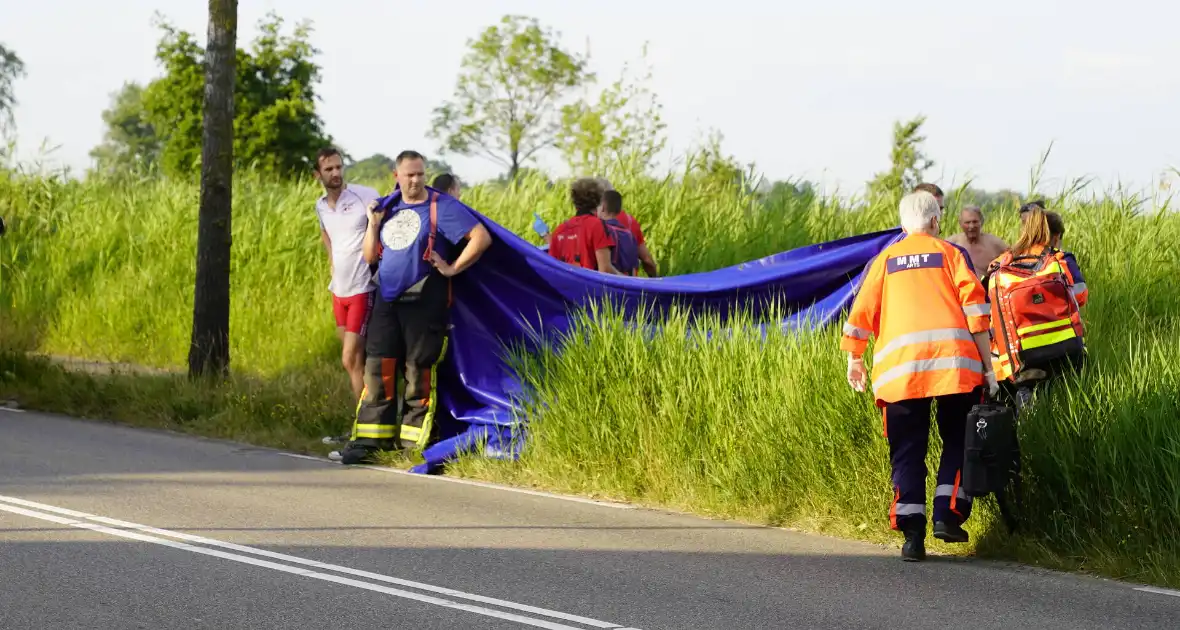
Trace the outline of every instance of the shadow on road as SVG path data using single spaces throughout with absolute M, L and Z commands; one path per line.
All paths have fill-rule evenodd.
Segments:
M 637 551 L 583 549 L 414 547 L 403 532 L 384 547 L 265 547 L 271 551 L 649 630 L 696 629 L 832 628 L 932 630 L 952 627 L 951 615 L 973 630 L 1025 628 L 1075 630 L 1108 628 L 1175 629 L 1176 600 L 1097 582 L 937 558 L 920 565 L 902 563 L 892 556 Z M 0 577 L 9 586 L 0 591 L 0 620 L 38 620 L 42 627 L 215 627 L 224 628 L 335 627 L 344 622 L 361 627 L 399 627 L 423 614 L 440 614 L 442 625 L 414 623 L 413 627 L 519 627 L 472 614 L 218 558 L 132 541 L 80 542 L 91 533 L 48 528 L 0 530 L 6 542 Z M 49 539 L 11 542 L 18 532 Z M 432 594 L 403 584 L 395 587 Z M 3 513 L 0 523 L 14 522 Z M 463 598 L 433 594 L 457 601 Z

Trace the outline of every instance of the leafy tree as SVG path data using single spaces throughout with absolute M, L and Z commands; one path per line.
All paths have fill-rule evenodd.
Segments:
M 736 157 L 725 153 L 721 147 L 724 135 L 716 130 L 711 130 L 704 142 L 689 155 L 684 183 L 714 189 L 723 189 L 731 187 L 744 193 L 754 193 L 757 185 L 753 174 L 754 164 L 741 164 Z
M 394 159 L 378 152 L 357 162 L 346 163 L 346 169 L 345 176 L 348 181 L 353 181 L 374 183 L 378 182 L 389 181 L 394 167 Z
M 522 167 L 513 175 L 506 172 L 489 181 L 492 187 L 502 189 L 511 186 L 519 187 L 530 181 L 544 182 L 546 189 L 552 188 L 555 184 L 547 172 L 541 169 L 526 167 Z
M 452 166 L 444 160 L 427 158 L 425 161 L 425 168 L 427 176 L 431 180 L 438 175 L 449 173 L 457 177 L 462 180 L 454 170 Z
M 628 63 L 619 79 L 601 91 L 596 102 L 585 99 L 565 106 L 562 110 L 562 126 L 558 136 L 557 145 L 571 171 L 592 174 L 605 174 L 613 165 L 623 165 L 631 173 L 646 173 L 653 167 L 656 156 L 666 146 L 665 125 L 661 117 L 662 106 L 648 86 L 652 76 L 650 70 L 639 80 L 630 80 Z M 642 56 L 645 61 L 647 49 L 645 45 Z
M 190 377 L 210 375 L 224 376 L 228 371 L 230 360 L 229 347 L 232 195 L 235 111 L 235 80 L 237 16 L 237 0 L 209 0 L 208 43 L 203 65 L 205 70 L 201 156 L 200 199 L 192 334 L 188 363 Z
M 816 198 L 817 193 L 813 184 L 807 181 L 791 182 L 793 181 L 781 181 L 765 182 L 765 186 L 759 187 L 759 195 L 765 207 L 770 208 L 784 208 L 791 207 L 797 204 L 809 204 Z
M 260 33 L 249 50 L 235 49 L 234 157 L 236 166 L 251 166 L 280 176 L 301 175 L 312 169 L 315 151 L 331 142 L 317 114 L 315 86 L 321 76 L 313 58 L 318 52 L 310 43 L 310 25 L 300 23 L 289 36 L 282 33 L 283 20 L 272 12 L 259 23 Z M 195 36 L 161 20 L 157 23 L 162 32 L 155 55 L 165 72 L 140 91 L 138 110 L 135 104 L 134 89 L 125 87 L 104 115 L 108 128 L 105 142 L 92 153 L 99 161 L 100 168 L 118 168 L 127 163 L 157 163 L 169 175 L 187 175 L 199 168 L 202 143 L 205 62 L 207 53 L 196 42 Z M 149 128 L 155 140 L 146 138 Z
M 541 26 L 536 19 L 511 15 L 502 18 L 499 24 L 488 27 L 477 39 L 467 42 L 471 50 L 464 58 L 453 99 L 435 109 L 430 136 L 441 141 L 443 150 L 463 155 L 480 155 L 507 167 L 510 178 L 514 178 L 521 166 L 541 151 L 554 145 L 561 126 L 559 102 L 565 92 L 595 78 L 586 68 L 587 58 L 564 51 L 557 43 L 557 34 Z
M 926 116 L 919 116 L 907 122 L 898 122 L 894 124 L 893 142 L 891 152 L 891 166 L 889 170 L 875 175 L 873 180 L 868 183 L 868 191 L 871 200 L 895 200 L 921 183 L 924 173 L 935 164 L 921 151 L 921 144 L 927 139 L 923 136 L 919 135 Z
M 13 110 L 17 102 L 15 96 L 13 86 L 16 80 L 25 76 L 25 67 L 23 62 L 14 52 L 0 43 L 0 130 L 13 122 Z
M 1023 195 L 1016 191 L 1005 189 L 994 191 L 988 191 L 967 187 L 958 193 L 956 200 L 958 206 L 971 205 L 977 205 L 986 210 L 1003 207 L 1017 207 L 1022 203 Z
M 131 171 L 135 172 L 156 167 L 160 161 L 161 141 L 154 125 L 149 121 L 143 100 L 144 88 L 136 83 L 130 82 L 124 84 L 120 91 L 112 95 L 112 105 L 101 114 L 107 129 L 103 142 L 89 153 L 94 160 L 98 171 L 107 174 Z
M 394 159 L 378 152 L 357 162 L 347 164 L 346 171 L 346 178 L 351 181 L 370 182 L 391 182 L 395 163 Z M 425 162 L 427 179 L 432 181 L 435 176 L 445 173 L 454 173 L 452 167 L 443 160 L 433 160 L 428 158 Z

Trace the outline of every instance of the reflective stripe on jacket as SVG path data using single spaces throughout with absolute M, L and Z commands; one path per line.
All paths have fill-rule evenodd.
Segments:
M 990 330 L 990 312 L 982 285 L 957 247 L 938 238 L 919 233 L 912 234 L 884 250 L 869 267 L 843 330 L 841 349 L 859 356 L 866 351 L 870 337 L 876 338 L 871 374 L 877 406 L 899 401 L 969 392 L 984 383 L 984 367 L 972 334 Z

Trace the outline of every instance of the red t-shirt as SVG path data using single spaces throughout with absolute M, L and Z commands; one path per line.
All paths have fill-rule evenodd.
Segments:
M 551 237 L 549 250 L 550 255 L 564 262 L 597 271 L 597 263 L 596 252 L 601 249 L 612 247 L 616 244 L 608 233 L 602 220 L 594 214 L 576 216 L 564 222 L 554 230 Z
M 620 211 L 617 217 L 621 224 L 629 230 L 635 238 L 637 245 L 645 245 L 645 240 L 644 235 L 638 221 L 625 212 Z

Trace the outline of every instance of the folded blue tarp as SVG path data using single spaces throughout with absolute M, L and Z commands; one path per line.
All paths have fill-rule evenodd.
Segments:
M 692 313 L 707 311 L 725 318 L 741 309 L 757 317 L 773 306 L 788 314 L 781 326 L 823 326 L 835 320 L 850 304 L 861 275 L 875 256 L 902 235 L 899 228 L 803 247 L 712 272 L 658 278 L 610 276 L 561 263 L 531 243 L 476 212 L 494 240 L 479 262 L 455 278 L 450 351 L 441 365 L 438 378 L 440 401 L 451 417 L 440 426 L 441 439 L 424 452 L 425 461 L 412 472 L 429 473 L 457 454 L 479 448 L 486 457 L 516 458 L 523 444 L 524 419 L 516 411 L 515 399 L 523 390 L 506 362 L 504 345 L 518 342 L 534 348 L 539 342 L 537 331 L 562 334 L 569 330 L 576 312 L 604 299 L 632 314 L 642 308 L 656 317 L 677 305 Z M 398 191 L 382 200 L 392 202 Z

